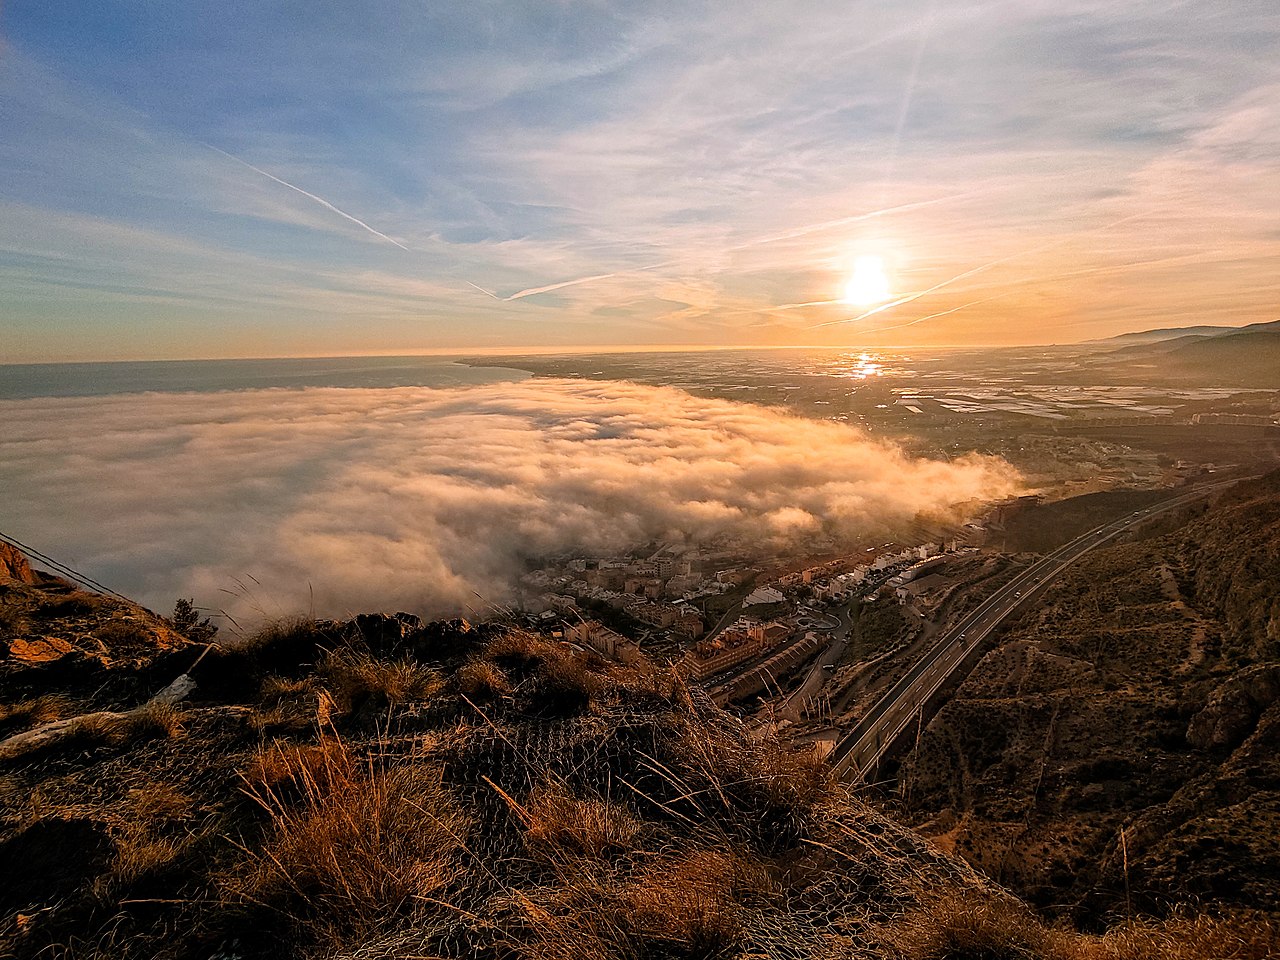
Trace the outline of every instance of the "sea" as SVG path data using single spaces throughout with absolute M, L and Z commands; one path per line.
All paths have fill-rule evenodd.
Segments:
M 90 397 L 137 393 L 206 393 L 277 388 L 337 387 L 342 388 L 452 387 L 525 380 L 533 374 L 512 368 L 467 365 L 454 358 L 436 356 L 364 357 L 57 363 L 0 365 L 0 400 L 58 397 Z

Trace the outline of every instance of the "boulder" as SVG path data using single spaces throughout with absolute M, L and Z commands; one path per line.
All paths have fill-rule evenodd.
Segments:
M 58 637 L 42 637 L 14 638 L 7 641 L 7 652 L 9 658 L 23 663 L 34 664 L 53 662 L 72 653 L 75 648 L 66 640 Z

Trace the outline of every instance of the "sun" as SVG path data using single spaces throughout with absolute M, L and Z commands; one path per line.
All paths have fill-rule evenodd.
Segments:
M 845 285 L 843 297 L 843 301 L 859 306 L 869 306 L 887 301 L 890 297 L 889 281 L 885 271 L 884 259 L 878 256 L 864 255 L 855 260 L 853 273 Z

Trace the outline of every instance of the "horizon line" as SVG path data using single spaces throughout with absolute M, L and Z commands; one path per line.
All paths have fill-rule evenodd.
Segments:
M 543 346 L 529 345 L 423 348 L 411 350 L 384 350 L 345 352 L 211 356 L 121 357 L 90 359 L 0 360 L 0 367 L 48 365 L 58 364 L 203 362 L 258 360 L 391 358 L 401 357 L 525 356 L 657 353 L 794 350 L 905 350 L 1020 349 L 1042 347 L 1077 346 L 1165 328 L 1147 328 L 1103 337 L 1080 340 L 1027 343 L 978 343 L 845 345 L 823 344 L 654 344 L 598 345 L 591 344 Z M 1241 328 L 1248 325 L 1218 324 L 1224 328 Z

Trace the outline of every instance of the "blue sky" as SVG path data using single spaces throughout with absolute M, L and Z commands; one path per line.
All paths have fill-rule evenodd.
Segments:
M 579 346 L 1046 342 L 1076 340 L 1150 326 L 1267 321 L 1280 315 L 1280 17 L 1274 0 L 1181 3 L 1020 0 L 1016 2 L 678 3 L 289 3 L 9 2 L 0 15 L 0 360 L 306 355 Z M 839 301 L 858 256 L 882 260 L 896 305 L 866 309 Z

